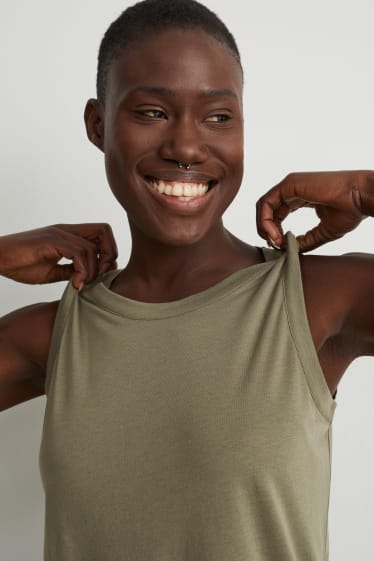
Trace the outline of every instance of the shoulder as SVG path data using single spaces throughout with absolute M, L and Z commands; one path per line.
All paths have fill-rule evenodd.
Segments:
M 320 255 L 300 254 L 300 264 L 312 271 L 318 269 L 329 271 L 331 272 L 348 271 L 354 274 L 360 272 L 362 273 L 369 270 L 374 270 L 374 254 L 359 252 L 353 252 L 340 255 Z
M 304 286 L 308 289 L 314 288 L 319 297 L 323 298 L 326 296 L 336 295 L 339 300 L 343 296 L 347 297 L 345 301 L 340 301 L 340 305 L 341 309 L 348 308 L 362 295 L 362 290 L 374 287 L 374 255 L 366 253 L 349 253 L 338 256 L 306 255 L 300 254 L 300 267 Z

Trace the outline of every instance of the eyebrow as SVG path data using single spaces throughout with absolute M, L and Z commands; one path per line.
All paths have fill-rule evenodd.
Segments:
M 139 92 L 152 94 L 160 96 L 169 96 L 174 97 L 178 94 L 176 91 L 169 88 L 162 87 L 144 86 L 139 86 L 131 91 L 131 93 L 135 93 Z M 200 97 L 233 97 L 238 100 L 237 94 L 233 91 L 229 89 L 210 89 L 208 90 L 202 90 L 198 93 Z

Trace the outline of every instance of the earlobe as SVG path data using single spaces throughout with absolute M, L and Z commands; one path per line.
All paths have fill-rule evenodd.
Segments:
M 87 136 L 90 141 L 102 151 L 104 152 L 104 117 L 102 108 L 99 102 L 95 99 L 89 99 L 87 102 L 84 113 L 84 118 L 86 129 Z

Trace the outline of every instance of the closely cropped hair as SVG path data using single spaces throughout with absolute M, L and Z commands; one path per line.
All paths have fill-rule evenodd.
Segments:
M 98 56 L 97 80 L 96 84 L 98 100 L 104 105 L 105 101 L 107 77 L 109 68 L 112 62 L 118 58 L 126 48 L 149 37 L 171 29 L 195 29 L 202 30 L 229 48 L 242 70 L 239 51 L 235 39 L 226 26 L 213 12 L 196 0 L 143 0 L 125 10 L 107 29 L 101 43 Z

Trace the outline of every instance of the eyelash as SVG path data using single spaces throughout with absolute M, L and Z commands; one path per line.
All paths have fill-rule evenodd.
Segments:
M 232 118 L 231 116 L 226 114 L 222 114 L 218 113 L 219 114 L 212 115 L 208 118 L 215 117 L 224 117 L 224 119 L 222 120 L 214 121 L 213 122 L 217 122 L 217 123 L 221 122 L 225 122 L 231 119 Z
M 162 120 L 165 117 L 160 117 L 160 115 L 165 116 L 166 118 L 166 114 L 163 111 L 155 109 L 148 109 L 150 110 L 140 111 L 138 113 L 140 116 L 152 119 L 153 118 Z M 219 123 L 223 123 L 228 121 L 233 118 L 230 115 L 222 113 L 212 115 L 207 118 L 210 119 L 213 117 L 218 117 L 223 118 L 216 121 L 207 121 L 210 122 Z M 157 113 L 159 115 L 157 116 L 153 115 L 153 116 L 149 115 L 150 113 L 154 113 L 153 114 Z
M 161 117 L 152 117 L 149 115 L 147 114 L 152 113 L 156 113 L 161 114 L 165 116 L 166 115 L 163 111 L 155 109 L 148 109 L 150 110 L 140 111 L 139 112 L 140 115 L 146 117 L 155 118 L 157 119 Z

